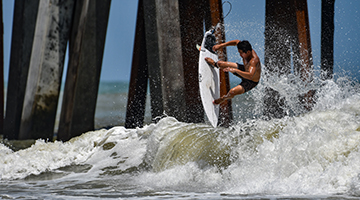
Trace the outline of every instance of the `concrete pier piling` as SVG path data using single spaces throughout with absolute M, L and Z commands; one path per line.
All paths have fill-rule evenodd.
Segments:
M 65 86 L 58 133 L 58 139 L 65 141 L 73 137 L 78 136 L 85 132 L 90 131 L 94 129 L 94 121 L 97 96 L 105 41 L 107 27 L 111 0 L 98 1 L 96 0 L 82 0 L 76 2 L 75 12 L 69 48 L 70 54 Z
M 198 0 L 179 0 L 180 21 L 181 27 L 180 25 L 181 36 L 182 54 L 185 88 L 186 114 L 186 122 L 193 123 L 200 123 L 204 122 L 204 111 L 201 100 L 200 96 L 198 80 L 199 75 L 198 71 L 199 51 L 195 48 L 194 44 L 201 44 L 203 36 L 203 25 L 205 14 L 204 9 L 204 4 L 206 4 L 206 1 Z
M 307 0 L 287 0 L 271 1 L 267 0 L 266 3 L 265 28 L 265 65 L 270 73 L 266 76 L 274 76 L 278 77 L 282 75 L 286 75 L 291 73 L 292 59 L 294 64 L 294 72 L 301 77 L 304 82 L 312 81 L 312 60 L 310 38 L 310 34 L 307 7 Z M 265 106 L 264 115 L 270 118 L 280 118 L 286 116 L 286 107 L 284 98 L 275 90 L 269 87 L 267 87 L 265 91 L 264 102 L 267 106 Z M 305 100 L 305 105 L 308 109 L 311 107 L 312 97 L 312 92 L 310 92 L 299 98 Z M 293 60 L 291 53 L 293 52 Z
M 137 15 L 134 46 L 132 61 L 130 82 L 129 87 L 125 126 L 127 128 L 131 128 L 142 127 L 144 122 L 145 111 L 147 91 L 148 81 L 148 69 L 147 60 L 146 41 L 144 15 L 144 11 L 143 0 L 139 0 Z
M 209 0 L 209 9 L 205 9 L 208 11 L 206 18 L 208 22 L 207 29 L 210 29 L 209 22 L 211 22 L 211 26 L 219 28 L 215 31 L 216 43 L 221 43 L 225 42 L 225 31 L 223 25 L 224 21 L 223 17 L 222 4 L 222 0 Z M 218 124 L 221 126 L 228 127 L 233 119 L 232 111 L 231 100 L 227 100 L 220 104 L 219 120 Z M 230 89 L 229 73 L 224 71 L 220 70 L 220 96 L 226 95 Z M 226 52 L 226 48 L 218 50 L 219 60 L 227 61 Z M 217 26 L 219 22 L 221 26 Z
M 36 23 L 34 38 L 31 53 L 30 62 L 22 113 L 21 120 L 19 139 L 35 139 L 40 138 L 52 140 L 56 114 L 60 90 L 66 49 L 70 31 L 73 12 L 74 0 L 68 0 L 64 1 L 58 0 L 40 0 Z
M 87 131 L 94 129 L 94 117 L 101 66 L 110 6 L 110 0 L 105 1 L 85 0 L 43 0 L 25 1 L 15 0 L 14 22 L 12 43 L 6 112 L 4 132 L 5 139 L 36 139 L 40 138 L 52 140 L 54 132 L 55 120 L 63 70 L 66 48 L 70 35 L 70 29 L 72 29 L 70 47 L 70 61 L 64 99 L 62 108 L 63 112 L 59 129 L 59 139 L 66 140 Z
M 146 41 L 147 56 L 150 87 L 151 99 L 151 107 L 152 117 L 155 118 L 163 115 L 164 114 L 174 117 L 181 121 L 185 121 L 186 117 L 185 113 L 186 107 L 184 94 L 185 92 L 182 53 L 179 13 L 179 0 L 170 1 L 148 0 L 144 2 L 145 25 Z
M 334 53 L 334 10 L 335 0 L 322 0 L 321 3 L 321 58 L 321 63 L 322 79 L 324 80 L 333 78 Z
M 296 18 L 295 22 L 296 26 L 296 33 L 294 34 L 295 38 L 295 45 L 293 45 L 293 50 L 298 57 L 294 62 L 294 68 L 295 74 L 299 76 L 303 82 L 305 86 L 309 83 L 313 81 L 313 64 L 311 43 L 310 36 L 310 26 L 309 22 L 307 5 L 307 1 L 303 0 L 294 0 L 294 6 Z M 305 109 L 310 110 L 312 109 L 314 103 L 313 96 L 315 91 L 311 90 L 299 96 L 299 101 Z
M 4 138 L 13 139 L 20 139 L 19 134 L 25 91 L 29 67 L 30 59 L 36 24 L 37 12 L 38 12 L 39 0 L 24 1 L 20 0 L 15 1 L 14 11 L 12 35 L 10 59 L 10 65 L 8 83 L 6 106 L 6 114 L 4 122 Z

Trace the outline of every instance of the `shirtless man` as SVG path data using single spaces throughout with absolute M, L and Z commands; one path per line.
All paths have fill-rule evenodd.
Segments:
M 208 64 L 212 65 L 221 69 L 225 72 L 230 72 L 242 79 L 241 83 L 233 88 L 225 95 L 213 101 L 214 104 L 219 104 L 228 99 L 232 99 L 234 96 L 242 94 L 249 91 L 257 85 L 260 79 L 261 75 L 261 67 L 260 60 L 256 52 L 252 49 L 251 44 L 247 41 L 234 40 L 227 42 L 212 46 L 214 51 L 227 46 L 237 46 L 239 53 L 243 60 L 243 65 L 237 63 L 231 62 L 222 61 L 214 62 L 214 60 L 210 58 L 206 57 L 205 60 Z

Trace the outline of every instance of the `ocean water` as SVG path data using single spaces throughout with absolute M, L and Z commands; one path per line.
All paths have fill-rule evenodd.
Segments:
M 99 86 L 99 92 L 96 109 L 95 118 L 95 128 L 100 129 L 98 128 L 121 125 L 124 126 L 125 122 L 126 114 L 126 109 L 128 98 L 128 91 L 129 83 L 125 81 L 120 82 L 101 82 Z M 145 123 L 147 124 L 151 122 L 150 103 L 150 96 L 148 91 L 146 106 Z
M 146 124 L 143 128 L 127 129 L 123 127 L 125 116 L 127 97 L 127 84 L 116 82 L 101 83 L 96 114 L 96 125 L 100 130 L 85 133 L 67 142 L 49 142 L 39 139 L 30 147 L 16 151 L 4 141 L 0 144 L 0 198 L 5 199 L 231 199 L 360 199 L 360 84 L 348 77 L 339 75 L 334 80 L 322 81 L 316 78 L 313 83 L 305 85 L 296 76 L 290 75 L 275 80 L 265 77 L 255 89 L 247 94 L 234 98 L 233 102 L 234 122 L 229 128 L 214 128 L 208 123 L 198 124 L 180 122 L 170 116 L 163 118 L 157 124 L 151 123 L 148 99 L 146 115 Z M 265 87 L 271 87 L 279 91 L 285 97 L 287 116 L 281 119 L 265 120 L 262 115 L 263 105 L 263 95 Z M 304 110 L 299 102 L 298 96 L 311 89 L 316 90 L 315 97 L 316 103 L 311 111 Z M 108 126 L 114 126 L 109 129 L 100 129 Z

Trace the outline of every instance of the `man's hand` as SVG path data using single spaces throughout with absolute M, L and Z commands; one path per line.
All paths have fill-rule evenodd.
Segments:
M 236 69 L 228 67 L 226 68 L 224 68 L 223 71 L 225 72 L 229 72 L 234 73 L 234 70 Z
M 220 44 L 215 44 L 217 45 L 214 45 L 212 49 L 214 50 L 212 51 L 216 51 L 220 49 L 221 48 Z

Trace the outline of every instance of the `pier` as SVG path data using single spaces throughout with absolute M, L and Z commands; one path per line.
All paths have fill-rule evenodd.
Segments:
M 5 67 L 9 67 L 9 73 L 6 104 L 4 106 L 4 91 L 0 103 L 7 112 L 2 111 L 4 118 L 0 119 L 0 128 L 4 137 L 10 140 L 41 139 L 53 140 L 55 120 L 58 104 L 64 66 L 68 68 L 65 80 L 65 87 L 62 102 L 57 140 L 66 141 L 85 132 L 94 130 L 94 117 L 108 23 L 111 0 L 33 0 L 29 1 L 15 0 L 11 47 L 10 66 L 3 65 L 3 45 L 0 59 L 2 64 L 1 75 Z M 194 46 L 203 38 L 203 30 L 224 22 L 222 0 L 139 0 L 137 12 L 135 36 L 130 78 L 125 126 L 127 128 L 143 127 L 144 123 L 145 105 L 147 88 L 150 88 L 151 115 L 154 119 L 165 114 L 174 117 L 182 122 L 203 123 L 205 120 L 198 87 L 198 51 Z M 306 0 L 281 0 L 273 1 L 267 0 L 265 14 L 265 66 L 269 66 L 271 76 L 278 76 L 291 73 L 290 65 L 305 84 L 312 81 L 313 75 L 312 52 L 310 40 L 310 32 Z M 324 73 L 324 79 L 332 78 L 332 58 L 333 46 L 327 45 L 333 42 L 333 26 L 334 0 L 322 0 L 322 47 L 322 69 Z M 263 113 L 269 118 L 281 118 L 287 114 L 283 111 L 284 100 L 277 91 L 267 88 L 263 98 L 267 108 Z M 220 105 L 220 126 L 229 127 L 233 119 L 231 101 L 229 100 Z M 314 103 L 312 95 L 315 91 L 309 91 L 298 98 L 309 111 Z M 230 88 L 228 73 L 221 72 L 221 95 L 226 94 Z M 226 40 L 224 26 L 216 30 L 217 43 Z M 220 60 L 227 60 L 226 49 L 218 53 Z M 69 53 L 69 62 L 65 63 L 65 54 Z M 0 83 L 4 83 L 2 74 Z

